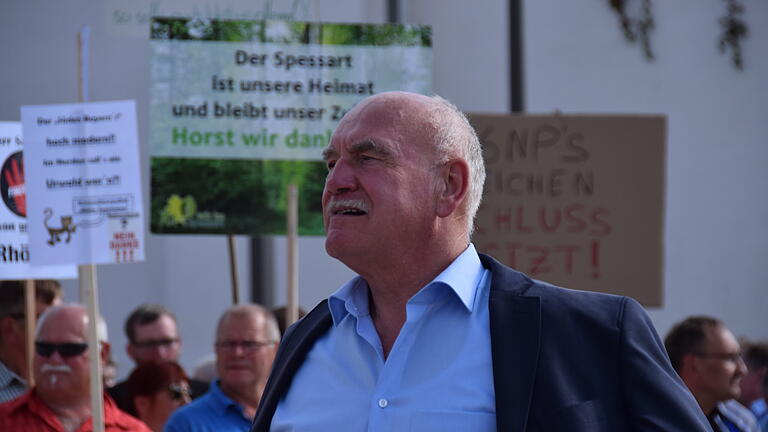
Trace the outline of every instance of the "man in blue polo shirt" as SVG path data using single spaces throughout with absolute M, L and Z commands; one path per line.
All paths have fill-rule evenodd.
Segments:
M 218 379 L 212 383 L 208 393 L 174 413 L 166 424 L 165 430 L 171 432 L 197 432 L 210 431 L 223 432 L 248 430 L 255 415 L 276 353 L 280 335 L 276 320 L 269 310 L 259 305 L 243 305 L 230 308 L 220 318 L 217 328 L 215 347 Z

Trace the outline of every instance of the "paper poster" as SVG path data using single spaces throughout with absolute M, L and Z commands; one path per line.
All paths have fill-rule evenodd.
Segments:
M 244 21 L 156 18 L 151 23 L 150 141 L 152 182 L 151 230 L 158 233 L 210 233 L 273 234 L 285 232 L 286 185 L 293 182 L 299 189 L 299 234 L 322 235 L 321 193 L 327 171 L 321 155 L 341 117 L 361 99 L 383 91 L 402 90 L 427 94 L 431 92 L 431 32 L 428 27 L 399 25 L 327 24 L 281 21 Z
M 490 254 L 506 264 L 533 277 L 565 287 L 631 296 L 646 306 L 661 306 L 663 297 L 663 234 L 666 122 L 663 116 L 567 116 L 471 115 L 471 119 L 483 144 L 487 173 L 484 195 L 473 240 L 479 251 Z
M 3 199 L 0 203 L 0 280 L 27 279 L 64 279 L 77 277 L 77 269 L 73 266 L 30 266 L 30 253 L 28 241 L 26 216 L 27 206 L 27 201 L 24 172 L 23 153 L 23 143 L 21 131 L 21 122 L 0 122 L 0 195 Z
M 90 103 L 32 106 L 22 106 L 21 113 L 25 142 L 24 162 L 27 181 L 28 230 L 33 264 L 85 264 L 126 263 L 144 260 L 144 230 L 135 105 L 134 100 Z

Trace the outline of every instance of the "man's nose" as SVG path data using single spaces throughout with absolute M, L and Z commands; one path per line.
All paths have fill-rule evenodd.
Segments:
M 62 364 L 64 363 L 64 359 L 58 351 L 59 350 L 55 350 L 50 356 L 47 360 L 48 363 L 57 364 Z
M 746 375 L 748 371 L 748 369 L 745 362 L 744 361 L 741 357 L 739 357 L 738 366 L 737 364 L 738 370 L 738 374 L 741 376 Z
M 326 177 L 325 190 L 332 194 L 336 194 L 353 190 L 355 190 L 357 186 L 357 179 L 354 170 L 346 160 L 339 159 L 335 164 Z

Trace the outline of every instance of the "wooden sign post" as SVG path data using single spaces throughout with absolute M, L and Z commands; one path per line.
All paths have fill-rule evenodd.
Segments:
M 298 242 L 298 193 L 296 185 L 292 184 L 288 186 L 287 225 L 287 248 L 288 252 L 287 263 L 287 284 L 288 282 L 287 292 L 286 327 L 298 320 L 299 315 L 298 308 L 299 303 L 298 280 L 299 273 Z

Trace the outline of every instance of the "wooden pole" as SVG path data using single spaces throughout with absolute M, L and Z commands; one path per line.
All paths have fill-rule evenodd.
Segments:
M 299 305 L 298 281 L 298 192 L 295 184 L 288 185 L 287 222 L 287 249 L 288 253 L 287 262 L 287 296 L 286 319 L 286 326 L 298 320 L 298 303 Z
M 230 266 L 231 273 L 232 299 L 233 305 L 239 305 L 239 286 L 237 265 L 236 248 L 235 243 L 235 239 L 233 234 L 227 234 Z
M 91 409 L 94 432 L 104 432 L 103 388 L 102 369 L 100 349 L 100 345 L 97 331 L 98 319 L 99 315 L 97 273 L 95 265 L 79 265 L 78 270 L 80 287 L 80 291 L 86 294 L 85 301 L 89 319 L 87 328 L 88 350 L 90 365 L 91 377 L 90 381 L 91 403 Z
M 28 278 L 25 282 L 25 315 L 26 337 L 26 344 L 25 348 L 27 353 L 27 374 L 25 377 L 29 389 L 34 386 L 33 362 L 34 356 L 34 346 L 36 319 L 36 294 L 35 281 Z
M 95 264 L 78 266 L 78 272 L 81 301 L 86 304 L 89 320 L 87 332 L 89 360 L 90 364 L 90 389 L 92 424 L 93 432 L 104 432 L 103 384 L 100 346 L 97 329 L 99 314 L 97 272 Z M 87 26 L 77 35 L 78 97 L 78 102 L 83 103 L 87 98 L 88 52 L 90 31 Z

